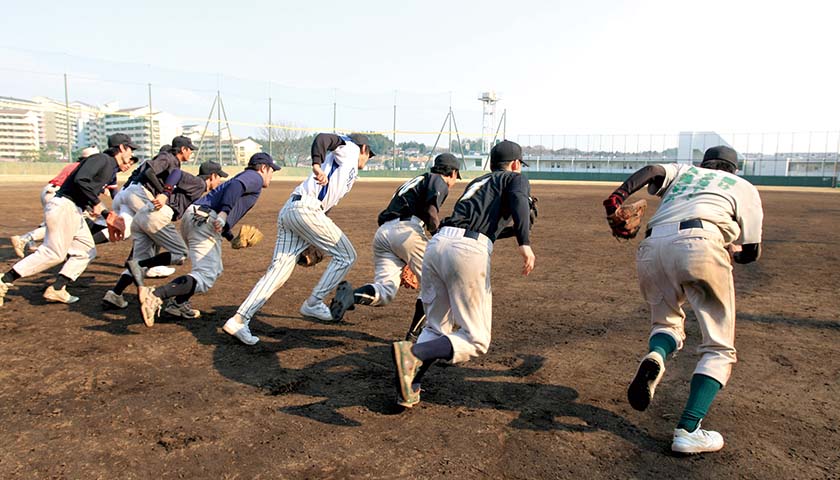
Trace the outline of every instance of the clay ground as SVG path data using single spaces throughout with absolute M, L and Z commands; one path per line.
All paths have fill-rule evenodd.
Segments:
M 403 289 L 394 305 L 350 311 L 344 324 L 325 324 L 301 319 L 297 310 L 325 267 L 297 269 L 251 324 L 261 343 L 247 348 L 219 330 L 264 271 L 272 252 L 276 213 L 295 184 L 287 180 L 273 184 L 246 219 L 264 228 L 267 241 L 251 250 L 224 249 L 225 272 L 212 291 L 193 300 L 205 315 L 195 322 L 163 318 L 150 330 L 140 320 L 133 288 L 129 290 L 130 309 L 104 312 L 99 299 L 114 281 L 130 244 L 107 245 L 71 290 L 83 299 L 75 305 L 45 304 L 40 293 L 51 278 L 47 273 L 17 281 L 0 310 L 0 436 L 0 478 L 580 478 L 823 478 L 840 476 L 840 299 L 837 288 L 840 269 L 840 196 L 835 192 L 762 191 L 766 210 L 764 255 L 759 263 L 734 267 L 738 300 L 737 343 L 739 359 L 729 386 L 718 397 L 703 426 L 723 432 L 727 443 L 722 453 L 680 459 L 669 454 L 671 434 L 684 403 L 700 336 L 694 317 L 689 313 L 687 347 L 672 361 L 650 409 L 634 412 L 625 401 L 625 390 L 646 347 L 648 314 L 637 287 L 634 256 L 639 240 L 620 244 L 609 236 L 600 203 L 612 186 L 533 185 L 542 210 L 532 238 L 538 266 L 530 277 L 522 277 L 514 240 L 498 241 L 493 260 L 493 342 L 488 355 L 459 367 L 433 368 L 426 378 L 421 405 L 403 414 L 393 408 L 391 342 L 404 336 L 415 294 Z M 356 246 L 360 256 L 348 279 L 358 285 L 372 278 L 371 244 L 376 216 L 396 187 L 395 182 L 360 182 L 332 215 Z M 38 184 L 3 185 L 0 202 L 7 206 L 0 229 L 3 271 L 14 263 L 7 236 L 27 230 L 39 222 Z M 464 187 L 456 186 L 445 213 Z

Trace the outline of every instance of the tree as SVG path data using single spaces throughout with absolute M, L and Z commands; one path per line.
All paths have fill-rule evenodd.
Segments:
M 385 136 L 381 134 L 371 133 L 373 134 L 366 134 L 368 138 L 370 143 L 370 147 L 376 155 L 381 155 L 386 154 L 392 151 L 394 144 L 392 140 Z
M 282 165 L 296 166 L 300 163 L 305 162 L 309 155 L 310 146 L 314 137 L 315 136 L 297 128 L 290 123 L 279 123 L 280 128 L 271 128 L 263 127 L 259 129 L 258 136 L 261 137 L 254 140 L 262 145 L 264 152 L 270 153 L 275 160 Z M 271 144 L 269 149 L 269 132 L 271 136 Z

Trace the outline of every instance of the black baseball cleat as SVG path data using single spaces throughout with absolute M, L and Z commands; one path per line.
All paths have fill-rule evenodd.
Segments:
M 352 285 L 347 281 L 343 281 L 338 284 L 335 296 L 331 302 L 330 307 L 330 312 L 334 321 L 341 321 L 346 311 L 354 308 L 354 291 Z
M 647 354 L 642 360 L 638 368 L 635 376 L 628 389 L 627 394 L 628 401 L 633 408 L 640 411 L 646 410 L 652 400 L 656 388 L 663 376 L 665 371 L 664 361 L 659 353 L 654 351 Z

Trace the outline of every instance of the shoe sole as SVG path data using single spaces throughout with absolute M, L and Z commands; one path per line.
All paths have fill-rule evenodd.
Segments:
M 342 281 L 338 286 L 336 290 L 336 294 L 330 305 L 330 312 L 334 321 L 341 321 L 344 315 L 354 304 L 354 293 L 351 284 L 346 281 Z
M 398 350 L 395 344 L 392 344 L 391 346 L 395 369 L 394 385 L 397 392 L 396 403 L 401 406 L 407 408 L 411 408 L 419 403 L 419 399 L 415 401 L 407 400 L 403 394 L 401 369 L 402 361 Z
M 146 293 L 147 291 L 143 289 L 140 289 L 139 298 L 140 296 L 140 312 L 144 322 L 146 326 L 150 328 L 154 326 L 155 320 L 155 315 L 160 311 L 160 307 L 157 308 L 156 311 L 153 311 L 150 318 L 147 317 L 144 306 L 146 302 L 144 302 L 146 295 L 151 295 L 151 292 Z
M 73 304 L 79 301 L 79 299 L 80 298 L 71 296 L 71 297 L 65 300 L 66 299 L 61 299 L 56 297 L 46 296 L 46 294 L 43 298 L 49 302 L 67 304 Z
M 13 249 L 15 253 L 18 258 L 24 258 L 25 254 L 24 250 L 26 246 L 25 243 L 22 248 L 17 245 L 20 241 L 18 236 L 14 236 L 10 238 Z
M 714 449 L 704 449 L 700 447 L 692 447 L 687 450 L 675 450 L 673 444 L 671 450 L 673 454 L 680 456 L 687 456 L 696 455 L 704 453 L 713 453 L 718 452 L 723 449 L 724 445 L 722 445 L 718 448 Z
M 643 411 L 647 409 L 652 399 L 653 395 L 650 388 L 651 383 L 655 381 L 659 375 L 662 367 L 655 361 L 651 359 L 644 359 L 641 363 L 633 380 L 628 389 L 627 394 L 628 401 L 633 408 L 639 411 Z
M 124 309 L 128 307 L 128 304 L 124 305 L 119 305 L 111 302 L 111 301 L 103 299 L 102 302 L 102 306 L 106 308 L 107 309 Z
M 166 309 L 164 309 L 163 312 L 171 316 L 186 319 L 197 319 L 201 318 L 201 314 L 199 313 L 198 315 L 194 316 L 188 316 L 181 313 L 177 311 L 174 312 Z

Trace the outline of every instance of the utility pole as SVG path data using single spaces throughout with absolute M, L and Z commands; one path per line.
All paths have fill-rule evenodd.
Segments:
M 67 148 L 67 161 L 70 162 L 72 155 L 72 144 L 70 122 L 70 114 L 69 103 L 68 86 L 67 75 L 65 72 L 64 77 L 65 108 L 66 122 Z
M 149 102 L 149 141 L 150 149 L 148 157 L 149 159 L 153 158 L 155 153 L 154 136 L 153 125 L 154 127 L 153 115 L 152 96 L 152 92 L 151 83 L 148 84 Z

